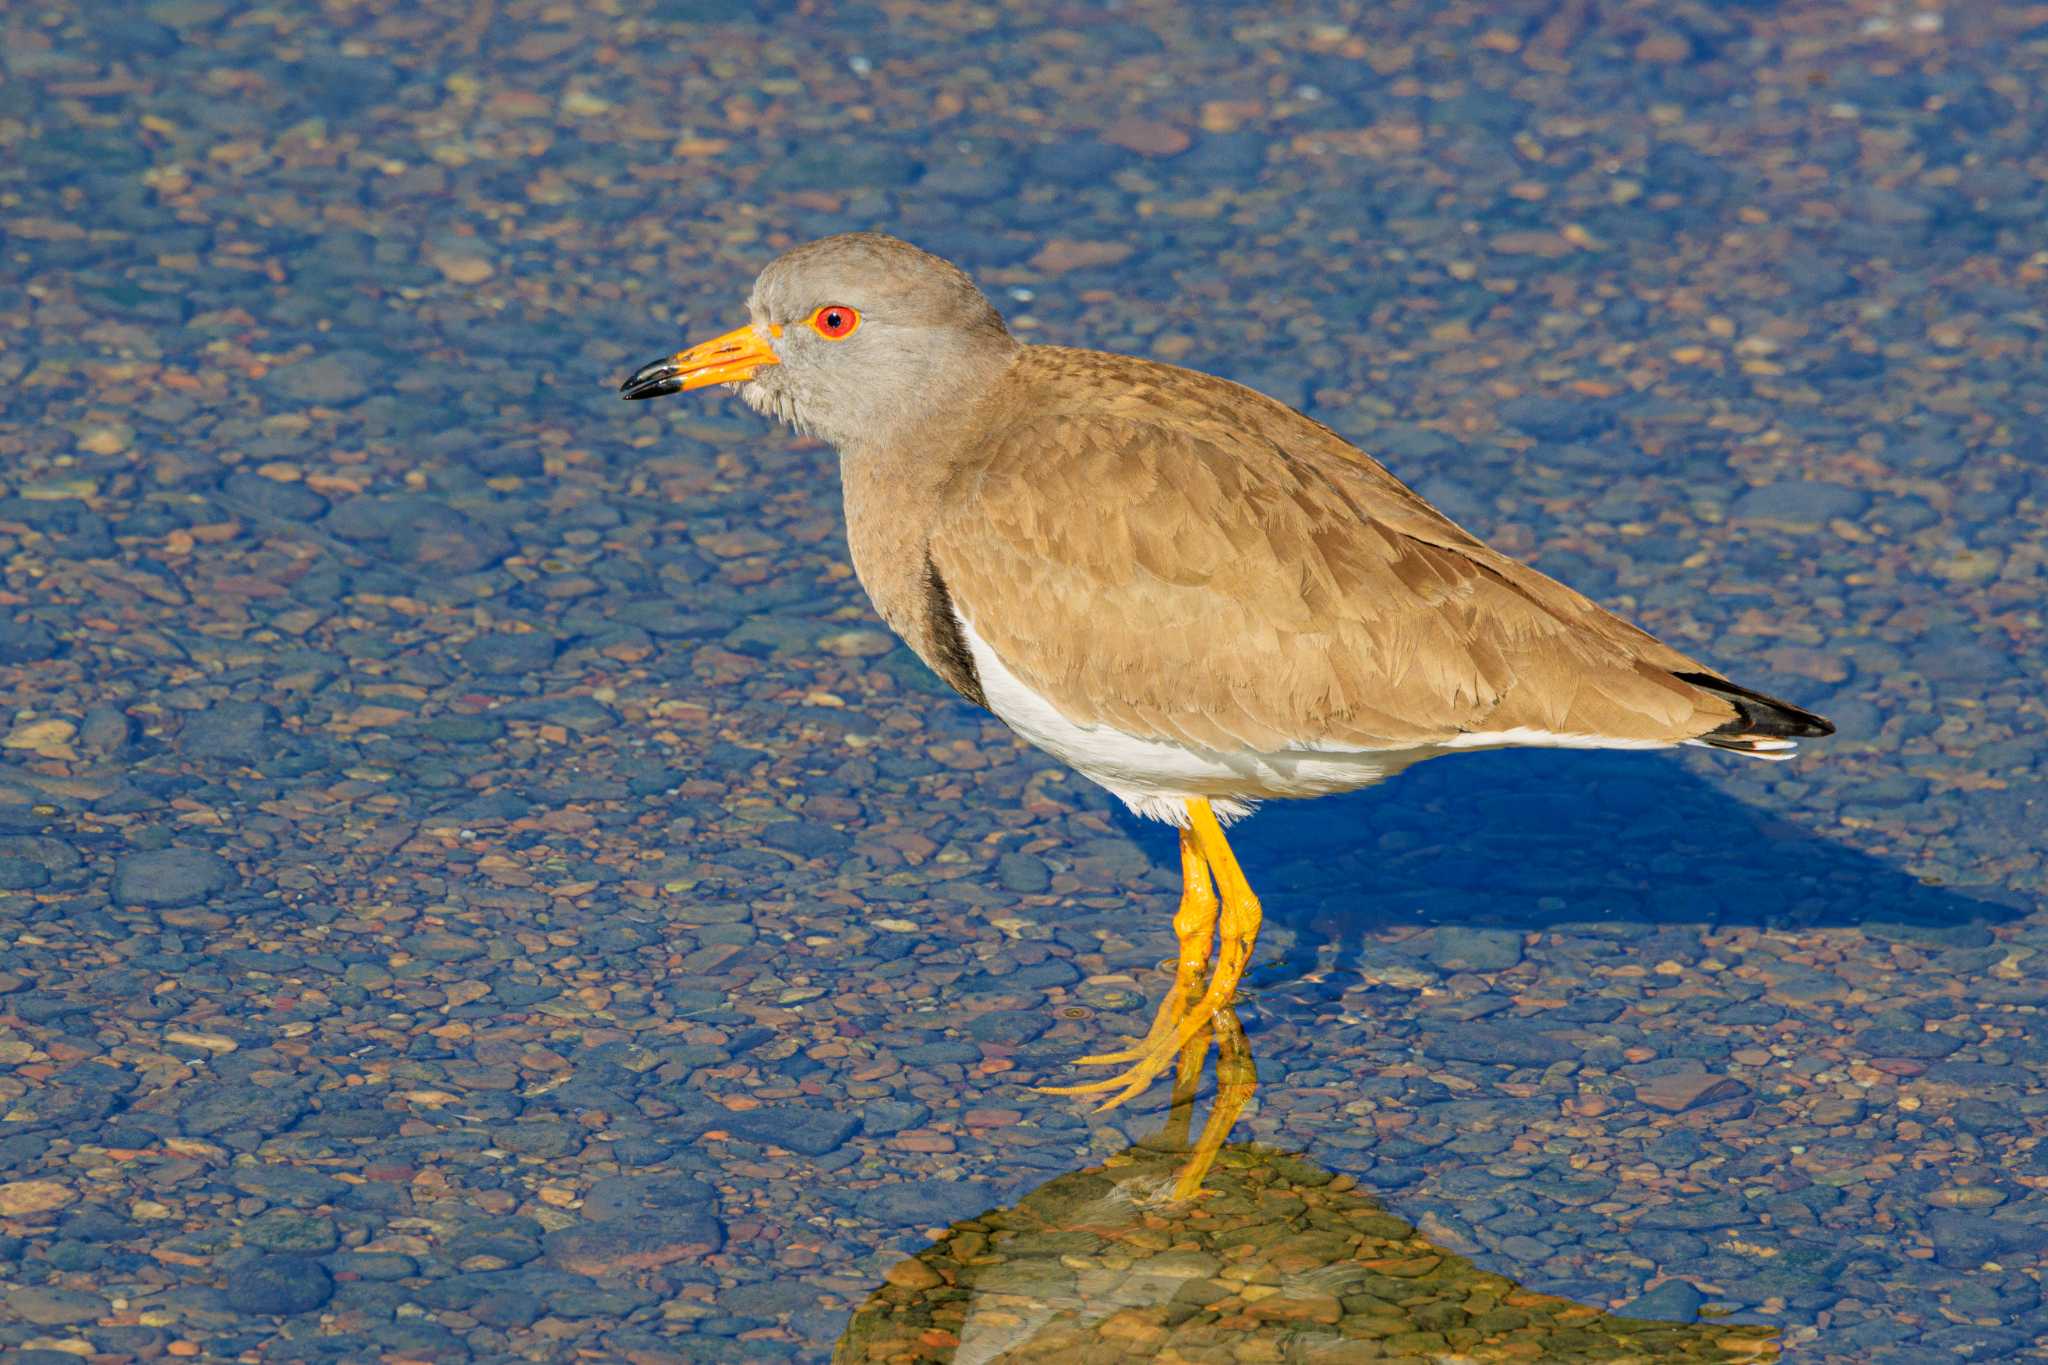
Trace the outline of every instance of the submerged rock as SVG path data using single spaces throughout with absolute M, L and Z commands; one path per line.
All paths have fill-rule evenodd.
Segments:
M 1167 1198 L 1184 1153 L 1178 1145 L 1135 1146 L 1103 1164 L 1057 1177 L 1014 1204 L 955 1224 L 929 1248 L 887 1270 L 838 1341 L 834 1362 L 1091 1359 L 1112 1346 L 1122 1359 L 1340 1360 L 1387 1356 L 1428 1359 L 1761 1362 L 1779 1358 L 1773 1330 L 1754 1324 L 1691 1322 L 1702 1296 L 1688 1285 L 1670 1281 L 1630 1305 L 1626 1316 L 1528 1290 L 1427 1239 L 1341 1178 L 1299 1156 L 1244 1143 L 1223 1148 L 1196 1200 Z

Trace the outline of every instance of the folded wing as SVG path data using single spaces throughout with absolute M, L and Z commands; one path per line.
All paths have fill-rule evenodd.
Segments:
M 974 464 L 958 471 L 930 544 L 931 563 L 956 609 L 1014 673 L 1076 723 L 1210 748 L 1402 748 L 1510 735 L 1524 742 L 1678 743 L 1731 731 L 1749 694 L 1562 585 L 1482 545 L 1329 430 L 1243 389 L 1186 372 L 1144 367 L 1222 390 L 1233 420 L 1185 420 L 1203 405 L 1175 400 L 1172 421 L 1141 397 L 1098 412 L 1048 411 L 1040 420 L 1007 421 Z

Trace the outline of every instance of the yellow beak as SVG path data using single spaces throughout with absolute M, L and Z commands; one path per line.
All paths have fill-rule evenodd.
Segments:
M 781 327 L 769 323 L 766 338 L 751 323 L 642 367 L 621 384 L 622 396 L 629 400 L 641 400 L 705 387 L 713 384 L 745 382 L 760 369 L 780 362 L 768 343 L 770 337 L 780 337 Z

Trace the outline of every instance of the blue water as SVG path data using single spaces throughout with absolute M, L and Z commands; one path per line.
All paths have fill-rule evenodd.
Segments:
M 1830 715 L 1841 733 L 1775 766 L 1710 755 L 1488 753 L 1424 766 L 1370 793 L 1265 811 L 1234 837 L 1269 917 L 1240 1015 L 1261 1084 L 1230 1134 L 1339 1180 L 1473 1273 L 1606 1312 L 1763 1325 L 1807 1361 L 2007 1360 L 2041 1351 L 2041 1180 L 2043 508 L 2040 16 L 2024 7 L 1032 6 L 265 6 L 175 0 L 0 15 L 0 676 L 11 696 L 0 802 L 0 1343 L 19 1351 L 260 1358 L 823 1359 L 895 1266 L 989 1209 L 1018 1218 L 1166 1122 L 1167 1087 L 1107 1116 L 1032 1090 L 1146 1024 L 1172 950 L 1173 845 L 952 697 L 883 634 L 844 563 L 834 457 L 713 395 L 621 405 L 615 385 L 640 362 L 737 323 L 752 275 L 782 247 L 848 227 L 890 230 L 959 261 L 1027 338 L 1152 355 L 1254 384 L 1352 437 L 1461 522 L 1751 686 Z M 1368 1313 L 1278 1327 L 1224 1309 L 1181 1321 L 1302 1352 Z M 1061 1309 L 1095 1333 L 1116 1305 L 1083 1296 Z

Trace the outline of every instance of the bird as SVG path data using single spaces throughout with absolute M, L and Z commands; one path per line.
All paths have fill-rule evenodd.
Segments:
M 639 368 L 620 387 L 631 401 L 723 384 L 754 409 L 837 448 L 851 564 L 882 620 L 953 690 L 1145 817 L 1177 827 L 1182 875 L 1174 977 L 1143 1039 L 1079 1061 L 1122 1068 L 1107 1078 L 1047 1090 L 1100 1097 L 1109 1109 L 1145 1091 L 1236 999 L 1264 913 L 1224 831 L 1262 802 L 1363 789 L 1425 759 L 1506 747 L 1657 750 L 1686 744 L 1768 761 L 1790 757 L 1799 740 L 1834 733 L 1823 717 L 1741 685 L 1464 530 L 1339 433 L 1253 388 L 1146 358 L 1022 341 L 960 267 L 888 234 L 854 231 L 790 248 L 759 271 L 740 327 Z
M 1081 1169 L 1058 1174 L 1007 1205 L 975 1211 L 890 1268 L 849 1317 L 831 1357 L 832 1365 L 1087 1361 L 1401 1360 L 1696 1365 L 1771 1365 L 1784 1359 L 1780 1328 L 1677 1311 L 1678 1320 L 1659 1320 L 1647 1299 L 1614 1311 L 1516 1283 L 1505 1274 L 1519 1258 L 1484 1253 L 1447 1225 L 1409 1222 L 1359 1185 L 1304 1154 L 1259 1143 L 1233 1143 L 1219 1150 L 1208 1208 L 1157 1197 L 1187 1140 L 1188 1110 L 1178 1095 L 1164 1129 Z

